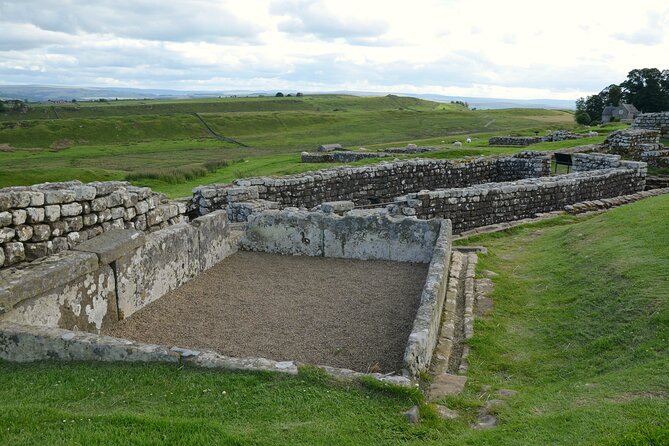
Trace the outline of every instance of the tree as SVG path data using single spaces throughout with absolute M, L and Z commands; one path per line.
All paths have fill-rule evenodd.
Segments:
M 581 110 L 576 112 L 575 117 L 576 122 L 581 125 L 586 125 L 591 124 L 592 120 L 589 114 L 585 111 Z
M 275 96 L 276 97 L 284 97 L 284 94 L 281 92 L 277 92 Z
M 656 68 L 646 68 L 642 69 L 636 69 L 629 72 L 626 80 L 621 83 L 623 97 L 626 102 L 634 104 L 636 108 L 644 112 L 656 112 L 669 110 L 669 70 L 665 70 L 661 71 Z

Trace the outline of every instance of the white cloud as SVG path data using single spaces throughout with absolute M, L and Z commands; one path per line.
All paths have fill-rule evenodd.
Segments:
M 0 0 L 0 79 L 9 83 L 35 83 L 92 85 L 99 84 L 194 89 L 258 89 L 398 91 L 520 98 L 574 98 L 599 91 L 604 86 L 624 80 L 629 70 L 645 67 L 667 68 L 665 55 L 669 53 L 669 12 L 663 0 L 648 0 L 623 10 L 596 2 L 569 0 L 548 3 L 517 0 L 494 2 L 482 0 L 414 0 L 410 2 L 389 2 L 385 0 L 243 0 L 192 0 L 188 1 L 116 0 Z

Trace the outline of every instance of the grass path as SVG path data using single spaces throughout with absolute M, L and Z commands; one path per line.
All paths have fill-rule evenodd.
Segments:
M 464 394 L 443 401 L 462 414 L 458 421 L 439 421 L 429 407 L 424 407 L 425 420 L 419 425 L 408 425 L 400 414 L 416 402 L 417 393 L 382 390 L 360 385 L 335 385 L 309 369 L 296 378 L 259 374 L 217 372 L 156 365 L 50 364 L 17 365 L 0 362 L 0 445 L 65 444 L 285 444 L 546 445 L 669 445 L 669 236 L 669 196 L 661 196 L 625 206 L 594 217 L 564 217 L 466 241 L 487 245 L 490 254 L 480 257 L 478 269 L 495 271 L 494 311 L 487 319 L 477 319 L 470 360 L 469 381 Z M 519 392 L 496 410 L 501 425 L 491 431 L 479 431 L 469 428 L 483 403 L 502 388 Z

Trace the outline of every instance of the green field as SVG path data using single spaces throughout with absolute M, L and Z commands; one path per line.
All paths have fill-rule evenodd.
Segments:
M 318 165 L 301 165 L 298 154 L 304 150 L 315 150 L 319 144 L 337 142 L 354 149 L 362 147 L 372 150 L 411 143 L 450 146 L 455 141 L 471 137 L 473 141 L 464 151 L 447 151 L 433 156 L 448 157 L 515 152 L 518 148 L 487 148 L 488 137 L 501 134 L 524 135 L 544 134 L 547 130 L 574 129 L 573 112 L 527 109 L 487 110 L 469 110 L 460 106 L 397 96 L 363 97 L 340 95 L 316 95 L 303 97 L 277 98 L 271 97 L 160 101 L 117 101 L 46 105 L 31 104 L 26 113 L 0 113 L 0 187 L 32 184 L 43 181 L 115 179 L 131 179 L 135 184 L 151 186 L 172 196 L 189 195 L 193 186 L 212 182 L 227 181 L 242 176 L 287 174 L 323 167 Z M 543 149 L 601 141 L 604 136 L 591 139 L 532 148 Z M 216 138 L 193 113 L 198 113 L 218 135 L 237 141 L 244 145 Z
M 565 217 L 459 242 L 487 245 L 490 254 L 480 257 L 478 271 L 495 271 L 494 309 L 488 317 L 476 320 L 467 385 L 463 394 L 440 401 L 461 413 L 459 420 L 437 420 L 433 407 L 422 402 L 423 422 L 410 426 L 400 413 L 422 399 L 418 391 L 400 391 L 367 384 L 335 384 L 309 368 L 297 377 L 215 371 L 159 365 L 85 364 L 46 363 L 23 365 L 0 362 L 0 445 L 138 444 L 313 445 L 609 445 L 669 445 L 669 248 L 660 240 L 669 240 L 669 196 L 665 195 L 618 208 L 597 216 Z M 479 409 L 499 388 L 518 391 L 495 410 L 500 426 L 488 431 L 472 430 Z

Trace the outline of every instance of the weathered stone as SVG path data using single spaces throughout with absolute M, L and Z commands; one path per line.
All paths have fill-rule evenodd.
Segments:
M 89 213 L 91 214 L 84 214 L 82 218 L 83 218 L 83 222 L 84 226 L 90 226 L 95 225 L 98 221 L 98 215 L 94 213 Z
M 420 413 L 419 408 L 418 406 L 414 406 L 402 414 L 407 420 L 408 422 L 412 424 L 416 424 L 420 422 Z
M 26 260 L 31 261 L 44 257 L 48 255 L 48 242 L 40 242 L 38 243 L 25 243 L 24 246 Z
M 58 189 L 54 190 L 45 190 L 44 193 L 45 204 L 56 204 L 69 203 L 73 202 L 76 198 L 76 194 L 73 190 L 63 189 Z
M 60 213 L 60 206 L 58 205 L 50 205 L 44 207 L 46 221 L 50 222 L 54 222 L 58 220 L 59 220 L 61 214 Z
M 71 217 L 61 219 L 65 226 L 65 232 L 68 233 L 74 231 L 80 231 L 83 227 L 83 219 L 81 216 Z
M 17 263 L 21 262 L 25 260 L 25 252 L 23 243 L 17 242 L 4 243 L 5 265 L 13 265 Z M 8 286 L 2 281 L 8 279 L 2 275 L 4 270 L 0 270 L 0 308 L 8 308 L 3 302 L 2 295 L 3 297 L 3 290 Z
M 29 207 L 31 208 L 26 208 L 27 222 L 32 224 L 36 223 L 40 223 L 44 221 L 45 217 L 45 213 L 44 208 L 39 208 Z
M 0 228 L 2 228 L 8 226 L 12 224 L 13 216 L 11 212 L 3 211 L 4 212 L 0 212 Z
M 16 209 L 12 211 L 12 224 L 15 226 L 23 225 L 26 222 L 27 218 L 27 214 L 25 210 L 21 209 Z
M 32 263 L 29 268 L 19 269 L 0 270 L 0 307 L 7 309 L 24 300 L 41 294 L 55 287 L 69 282 L 85 274 L 95 271 L 98 267 L 97 256 L 90 253 L 66 251 L 49 256 Z M 24 245 L 20 243 L 6 244 L 5 251 L 7 259 L 18 258 L 25 259 Z M 7 252 L 8 245 L 19 245 L 16 252 Z
M 203 272 L 218 263 L 237 250 L 237 245 L 238 237 L 231 236 L 226 211 L 220 210 L 192 220 L 192 226 L 198 229 L 198 236 L 200 263 L 200 267 Z
M 51 235 L 51 229 L 49 225 L 45 224 L 33 225 L 33 232 L 32 241 L 36 242 L 47 241 Z
M 145 237 L 143 233 L 135 230 L 115 229 L 78 245 L 74 250 L 85 252 L 90 252 L 96 254 L 101 264 L 109 264 L 122 256 L 129 254 L 139 247 L 143 245 L 145 241 Z
M 60 213 L 62 217 L 71 217 L 80 215 L 83 211 L 83 208 L 81 204 L 75 202 L 75 203 L 61 205 L 61 209 Z
M 4 243 L 9 241 L 13 239 L 14 238 L 16 233 L 14 228 L 4 227 L 6 228 L 0 228 L 0 243 Z
M 15 236 L 18 241 L 23 242 L 24 242 L 31 239 L 33 235 L 33 227 L 28 225 L 23 225 L 15 227 L 16 234 Z
M 459 414 L 455 411 L 445 406 L 441 405 L 436 405 L 436 410 L 439 417 L 446 420 L 450 420 L 455 419 L 459 417 Z

